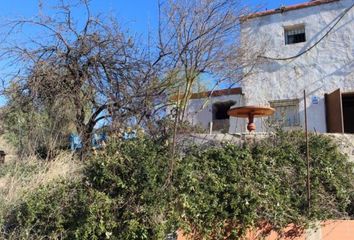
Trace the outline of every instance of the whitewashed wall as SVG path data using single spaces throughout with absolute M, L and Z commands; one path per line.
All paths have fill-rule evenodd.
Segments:
M 209 129 L 209 125 L 212 120 L 213 115 L 212 110 L 212 103 L 231 101 L 231 100 L 236 102 L 235 106 L 241 106 L 243 103 L 243 95 L 236 94 L 234 95 L 228 95 L 209 98 L 193 99 L 190 100 L 187 110 L 187 117 L 188 121 L 194 125 L 199 125 L 205 129 Z M 242 119 L 238 119 L 231 117 L 230 122 L 229 133 L 233 133 L 240 132 L 244 131 L 245 121 Z
M 339 88 L 344 92 L 354 92 L 354 9 L 352 9 L 325 39 L 308 53 L 296 59 L 287 61 L 276 61 L 270 60 L 256 66 L 253 74 L 240 84 L 245 95 L 245 103 L 249 105 L 266 105 L 272 100 L 303 98 L 303 90 L 306 89 L 307 93 L 308 111 L 309 129 L 321 132 L 326 132 L 324 93 L 330 93 Z M 253 44 L 255 52 L 259 48 L 263 48 L 266 42 L 265 55 L 271 57 L 288 57 L 298 54 L 313 45 L 317 40 L 321 38 L 342 12 L 352 4 L 354 0 L 339 0 L 341 1 L 261 17 L 248 20 L 242 24 L 242 38 L 245 44 Z M 307 42 L 285 45 L 284 27 L 297 24 L 305 24 Z M 303 101 L 300 101 L 300 118 L 303 126 L 304 120 L 304 112 Z M 311 104 L 312 96 L 320 97 L 318 104 Z M 261 126 L 263 121 L 256 121 L 259 132 L 265 130 Z

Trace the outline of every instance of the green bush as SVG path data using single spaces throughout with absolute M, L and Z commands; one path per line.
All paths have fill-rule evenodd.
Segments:
M 334 143 L 327 137 L 323 136 L 311 135 L 310 139 L 311 179 L 311 207 L 309 211 L 307 207 L 306 172 L 305 143 L 303 133 L 297 132 L 279 132 L 275 135 L 257 143 L 240 146 L 233 144 L 225 144 L 221 147 L 191 147 L 184 158 L 179 161 L 175 181 L 179 198 L 175 210 L 182 228 L 188 232 L 193 233 L 196 239 L 220 239 L 227 237 L 234 239 L 243 235 L 247 229 L 254 228 L 262 229 L 266 225 L 279 232 L 287 225 L 293 223 L 301 230 L 314 220 L 348 218 L 350 199 L 353 195 L 353 165 L 348 162 L 346 156 L 340 153 Z
M 314 220 L 345 218 L 352 214 L 353 184 L 353 164 L 349 163 L 344 155 L 339 152 L 335 144 L 327 137 L 311 135 L 310 139 L 311 179 L 311 210 L 307 209 L 305 144 L 303 134 L 298 132 L 288 133 L 281 132 L 260 142 L 239 146 L 232 144 L 222 144 L 222 146 L 191 146 L 175 160 L 173 177 L 168 182 L 170 148 L 147 139 L 136 139 L 114 142 L 87 163 L 81 180 L 74 182 L 61 182 L 43 186 L 13 208 L 5 218 L 3 229 L 6 233 L 4 238 L 23 239 L 118 239 L 123 240 L 164 239 L 165 234 L 179 228 L 194 235 L 195 239 L 238 239 L 250 228 L 260 228 L 267 226 L 279 232 L 290 223 L 294 223 L 301 230 Z
M 57 182 L 39 189 L 32 195 L 12 210 L 7 218 L 4 229 L 8 238 L 17 239 L 38 239 L 42 238 L 57 239 L 101 239 L 105 236 L 111 234 L 111 230 L 115 227 L 114 216 L 114 212 L 111 208 L 113 205 L 112 201 L 105 195 L 84 186 L 80 183 L 70 182 Z
M 103 152 L 93 157 L 87 164 L 84 171 L 84 178 L 78 182 L 56 182 L 47 186 L 43 186 L 26 198 L 6 216 L 3 228 L 5 238 L 20 239 L 39 239 L 43 238 L 56 239 L 118 239 L 122 240 L 147 239 L 163 239 L 166 230 L 165 223 L 166 200 L 168 191 L 162 188 L 166 179 L 168 163 L 166 149 L 147 140 L 132 140 L 121 142 L 114 142 Z
M 168 192 L 164 186 L 168 170 L 168 149 L 164 146 L 159 145 L 147 139 L 137 139 L 121 142 L 115 142 L 108 146 L 105 152 L 92 159 L 85 171 L 86 180 L 92 188 L 109 196 L 115 203 L 116 215 L 115 219 L 117 226 L 112 234 L 119 239 L 133 240 L 136 239 L 162 239 L 165 234 L 166 213 Z

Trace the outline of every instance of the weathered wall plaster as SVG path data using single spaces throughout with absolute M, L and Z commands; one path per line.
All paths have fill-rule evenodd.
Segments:
M 330 93 L 339 88 L 344 92 L 354 92 L 354 10 L 352 8 L 327 37 L 326 37 L 315 47 L 307 53 L 293 60 L 281 61 L 268 60 L 256 65 L 252 74 L 241 83 L 247 105 L 268 105 L 270 100 L 292 99 L 296 98 L 300 99 L 300 113 L 301 125 L 304 125 L 303 89 L 307 90 L 308 116 L 308 125 L 310 131 L 326 132 L 324 93 Z M 261 54 L 270 57 L 290 57 L 302 52 L 310 47 L 324 35 L 338 18 L 349 6 L 353 4 L 353 0 L 341 0 L 335 2 L 256 18 L 248 20 L 242 24 L 242 37 L 244 44 L 252 42 L 255 50 L 265 51 Z M 304 23 L 307 41 L 302 43 L 285 45 L 284 27 L 290 26 Z M 263 120 L 255 120 L 259 131 L 265 131 L 265 125 Z M 320 101 L 316 104 L 312 104 L 311 100 L 315 95 Z

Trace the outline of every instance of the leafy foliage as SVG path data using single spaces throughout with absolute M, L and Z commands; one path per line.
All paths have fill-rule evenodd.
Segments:
M 105 194 L 114 200 L 116 205 L 116 221 L 118 226 L 115 230 L 113 235 L 119 237 L 116 239 L 162 239 L 164 235 L 164 228 L 165 216 L 167 191 L 163 187 L 168 170 L 168 148 L 155 144 L 151 141 L 146 139 L 136 139 L 122 142 L 116 142 L 111 144 L 104 153 L 91 161 L 85 172 L 86 180 L 91 183 L 91 187 Z
M 164 214 L 167 204 L 165 200 L 165 191 L 161 187 L 164 183 L 167 171 L 166 149 L 147 140 L 140 139 L 121 142 L 114 142 L 104 151 L 87 163 L 82 181 L 76 182 L 55 182 L 51 185 L 42 187 L 19 205 L 15 207 L 5 220 L 4 229 L 7 238 L 20 239 L 36 239 L 40 238 L 61 239 L 152 239 L 162 239 L 165 234 L 165 224 Z
M 311 167 L 311 209 L 307 209 L 306 170 L 305 145 L 303 133 L 297 132 L 289 133 L 279 132 L 276 136 L 268 138 L 258 143 L 239 146 L 232 144 L 226 144 L 222 147 L 192 148 L 179 163 L 176 175 L 176 185 L 179 196 L 176 208 L 177 215 L 182 227 L 196 239 L 222 239 L 226 237 L 234 239 L 243 235 L 249 229 L 257 228 L 264 231 L 263 234 L 268 234 L 270 230 L 281 232 L 283 228 L 290 224 L 295 224 L 298 230 L 304 229 L 308 224 L 315 220 L 343 218 L 348 217 L 350 199 L 353 195 L 353 164 L 349 163 L 344 155 L 339 152 L 336 146 L 328 137 L 312 135 L 310 139 Z
M 301 231 L 314 220 L 346 218 L 353 214 L 350 204 L 354 196 L 353 175 L 353 166 L 337 148 L 329 137 L 310 135 L 311 169 L 311 210 L 307 209 L 305 144 L 303 134 L 298 132 L 288 133 L 280 132 L 256 143 L 240 145 L 226 143 L 221 146 L 192 146 L 177 158 L 174 167 L 174 173 L 171 182 L 167 182 L 170 164 L 168 146 L 143 138 L 114 141 L 103 151 L 86 163 L 83 180 L 76 182 L 62 182 L 41 188 L 14 208 L 5 218 L 4 228 L 7 238 L 22 239 L 38 238 L 83 239 L 163 239 L 170 230 L 182 229 L 194 239 L 239 239 L 250 229 L 259 228 L 265 236 L 272 230 L 279 232 L 286 226 L 292 223 Z
M 15 239 L 36 239 L 46 237 L 52 239 L 97 239 L 108 234 L 110 230 L 116 225 L 114 221 L 114 213 L 111 207 L 113 202 L 105 195 L 87 188 L 80 183 L 68 182 L 60 182 L 53 185 L 42 187 L 34 194 L 23 202 L 23 203 L 16 207 L 8 218 L 5 227 L 9 237 Z

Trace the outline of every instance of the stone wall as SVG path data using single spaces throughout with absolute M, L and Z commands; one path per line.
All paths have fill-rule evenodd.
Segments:
M 246 141 L 251 142 L 267 137 L 270 134 L 264 133 L 257 133 L 253 134 L 193 134 L 181 136 L 180 137 L 179 141 L 185 143 L 183 144 L 189 145 L 191 142 L 199 144 L 216 144 L 222 142 L 231 142 L 237 144 L 241 144 Z M 332 134 L 326 133 L 322 135 L 331 137 L 337 143 L 339 148 L 341 152 L 347 155 L 350 161 L 354 162 L 354 134 Z

